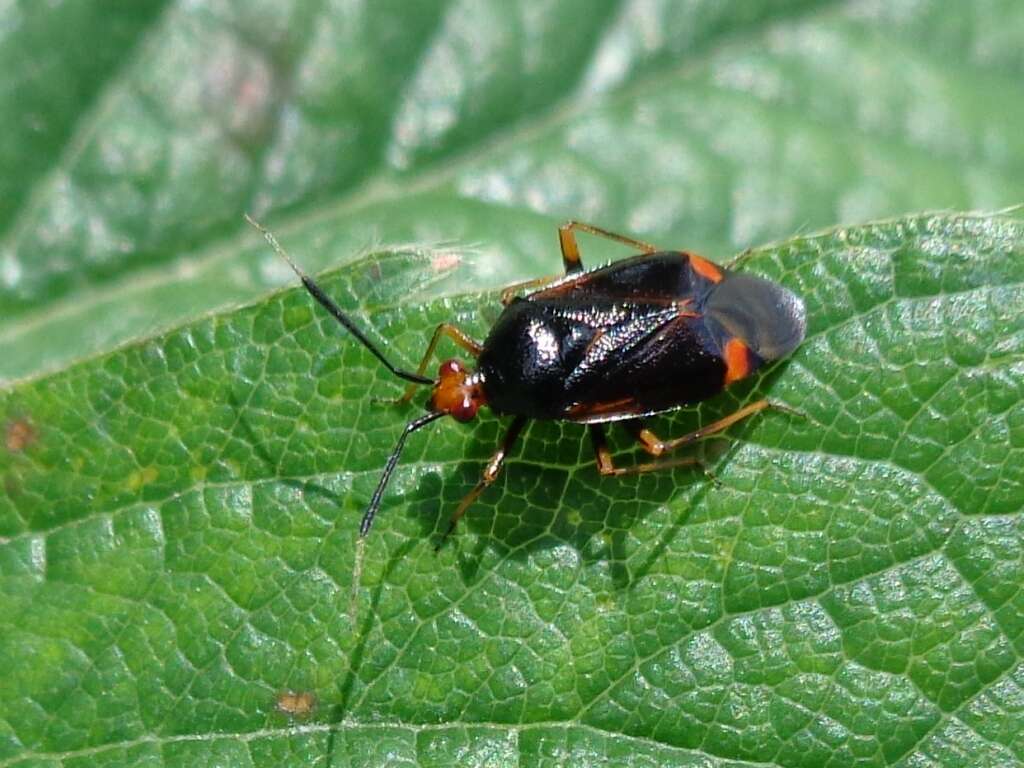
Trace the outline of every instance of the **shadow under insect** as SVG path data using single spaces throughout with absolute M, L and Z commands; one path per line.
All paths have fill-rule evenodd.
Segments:
M 536 421 L 496 482 L 477 501 L 460 522 L 461 532 L 447 544 L 455 549 L 457 565 L 466 584 L 475 581 L 489 549 L 502 558 L 525 559 L 544 549 L 569 545 L 585 563 L 608 562 L 615 587 L 621 589 L 650 565 L 649 558 L 628 566 L 627 539 L 635 525 L 658 510 L 673 506 L 672 528 L 659 534 L 657 547 L 663 549 L 707 493 L 715 493 L 718 484 L 711 470 L 732 448 L 733 440 L 716 437 L 691 448 L 689 454 L 701 463 L 658 472 L 605 478 L 599 474 L 584 427 Z M 440 544 L 453 510 L 477 481 L 493 441 L 494 430 L 483 424 L 470 435 L 463 459 L 449 469 L 425 474 L 404 496 L 404 505 L 396 498 L 387 515 L 403 515 L 420 521 L 420 536 L 435 545 Z M 645 455 L 634 449 L 627 436 L 615 434 L 612 443 L 624 465 L 645 459 Z M 700 419 L 695 411 L 678 418 L 660 420 L 658 424 L 666 430 L 688 429 Z

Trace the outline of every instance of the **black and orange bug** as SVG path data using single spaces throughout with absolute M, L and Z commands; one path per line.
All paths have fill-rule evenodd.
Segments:
M 418 385 L 432 386 L 427 413 L 408 423 L 395 445 L 361 522 L 360 537 L 367 535 L 409 434 L 446 415 L 464 423 L 473 419 L 482 406 L 513 417 L 500 446 L 485 467 L 481 479 L 456 508 L 442 542 L 449 536 L 466 510 L 497 477 L 507 455 L 529 419 L 562 420 L 588 425 L 600 475 L 620 475 L 696 463 L 691 457 L 616 467 L 606 442 L 603 424 L 621 421 L 648 454 L 657 457 L 720 431 L 774 404 L 763 398 L 682 437 L 664 441 L 643 425 L 643 418 L 703 401 L 768 363 L 784 358 L 799 346 L 806 332 L 803 302 L 789 290 L 767 280 L 721 266 L 690 252 L 657 250 L 653 245 L 588 224 L 570 220 L 558 230 L 565 275 L 510 286 L 500 295 L 504 308 L 482 345 L 450 323 L 439 324 L 415 373 L 395 367 L 336 304 L 286 254 L 272 234 L 253 221 L 275 251 L 288 262 L 310 294 L 394 374 L 410 383 L 401 401 L 410 401 Z M 577 230 L 604 237 L 639 250 L 640 254 L 585 272 L 575 235 Z M 435 380 L 424 375 L 439 341 L 446 336 L 476 359 L 475 370 L 452 358 L 441 363 Z

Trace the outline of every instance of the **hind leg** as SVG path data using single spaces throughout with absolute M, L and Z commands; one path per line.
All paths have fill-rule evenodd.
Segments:
M 634 474 L 641 474 L 659 470 L 685 466 L 702 466 L 700 461 L 692 457 L 678 457 L 663 461 L 649 462 L 622 467 L 616 466 L 608 446 L 603 428 L 599 425 L 591 425 L 590 432 L 595 454 L 598 471 L 603 476 L 620 476 Z

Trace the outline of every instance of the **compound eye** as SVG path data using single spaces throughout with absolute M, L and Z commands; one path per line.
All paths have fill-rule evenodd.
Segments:
M 460 422 L 467 422 L 472 420 L 475 416 L 479 407 L 478 403 L 469 395 L 465 395 L 460 403 L 451 409 L 450 413 L 453 418 Z
M 459 373 L 463 371 L 463 367 L 459 361 L 454 359 L 450 359 L 441 363 L 438 370 L 439 378 L 444 378 L 451 375 Z

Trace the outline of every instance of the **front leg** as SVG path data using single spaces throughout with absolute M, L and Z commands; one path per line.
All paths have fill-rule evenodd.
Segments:
M 539 288 L 559 280 L 561 276 L 553 275 L 516 283 L 506 287 L 501 291 L 500 298 L 502 305 L 507 306 L 515 300 L 523 290 Z
M 445 542 L 455 529 L 458 522 L 472 504 L 490 484 L 492 484 L 499 474 L 507 456 L 528 420 L 523 416 L 517 416 L 510 426 L 504 437 L 501 445 L 486 465 L 480 480 L 472 490 L 463 498 L 452 517 L 448 527 L 435 551 L 439 551 Z
M 436 347 L 442 336 L 448 336 L 457 344 L 475 357 L 479 355 L 482 345 L 475 341 L 459 328 L 449 323 L 441 323 L 436 328 L 425 352 L 417 369 L 417 375 L 423 376 L 430 362 Z M 397 400 L 397 404 L 403 404 L 409 402 L 415 393 L 417 384 L 410 384 L 406 389 L 402 397 Z

